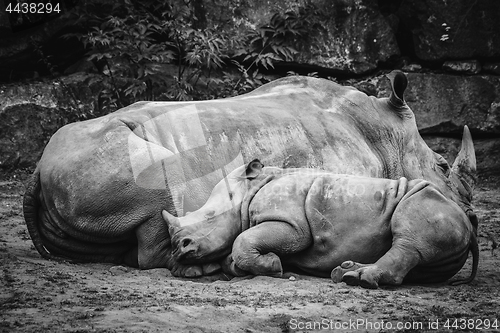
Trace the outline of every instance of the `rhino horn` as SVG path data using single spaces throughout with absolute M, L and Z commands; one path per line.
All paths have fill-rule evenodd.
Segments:
M 396 108 L 400 108 L 406 105 L 404 98 L 404 93 L 406 89 L 408 84 L 408 80 L 405 74 L 400 71 L 396 70 L 386 75 L 390 81 L 392 90 L 389 99 L 389 103 Z
M 175 230 L 181 227 L 179 220 L 179 218 L 174 216 L 165 210 L 162 211 L 162 216 L 164 220 L 167 224 L 169 228 L 169 231 L 171 235 L 175 232 Z
M 461 148 L 451 168 L 450 176 L 451 180 L 457 187 L 461 196 L 465 196 L 469 202 L 472 200 L 472 193 L 476 180 L 476 163 L 475 150 L 470 132 L 467 126 L 464 126 L 464 129 L 462 139 Z

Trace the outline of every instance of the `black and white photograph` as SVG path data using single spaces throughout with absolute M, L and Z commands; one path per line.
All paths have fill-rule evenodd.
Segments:
M 500 332 L 500 0 L 0 0 L 0 333 L 63 332 L 83 333 L 176 332 L 202 333 L 381 332 Z

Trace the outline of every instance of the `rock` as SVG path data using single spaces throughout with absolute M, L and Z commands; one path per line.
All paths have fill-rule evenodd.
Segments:
M 498 75 L 500 75 L 500 63 L 486 63 L 484 64 L 483 65 L 483 70 L 486 72 Z
M 121 275 L 127 273 L 129 270 L 130 269 L 124 266 L 111 266 L 109 270 L 111 274 L 116 276 L 117 275 Z
M 500 176 L 500 138 L 487 139 L 475 138 L 473 134 L 473 138 L 477 163 L 477 174 L 480 183 L 488 183 L 492 179 L 498 180 Z M 430 148 L 444 157 L 451 165 L 454 161 L 460 149 L 461 139 L 455 138 L 423 135 L 423 138 Z
M 412 63 L 408 64 L 403 67 L 402 68 L 403 71 L 408 72 L 418 72 L 422 70 L 422 66 L 419 64 Z
M 484 75 L 478 76 L 461 76 L 426 73 L 407 73 L 409 83 L 405 95 L 405 99 L 414 112 L 419 130 L 424 139 L 431 149 L 442 155 L 452 165 L 460 149 L 463 126 L 468 125 L 471 130 L 476 153 L 477 167 L 479 182 L 486 183 L 492 179 L 496 181 L 500 178 L 500 77 Z M 388 96 L 390 91 L 388 80 L 380 75 L 367 81 L 376 86 L 378 96 Z
M 7 14 L 7 11 L 5 11 L 5 8 L 0 7 L 0 35 L 5 36 L 11 34 L 11 25 L 9 21 L 9 18 Z
M 57 18 L 36 26 L 19 31 L 6 34 L 0 38 L 0 82 L 11 82 L 31 78 L 37 73 L 42 72 L 49 74 L 49 70 L 45 61 L 55 64 L 63 63 L 62 59 L 66 59 L 76 55 L 79 58 L 83 52 L 83 48 L 73 40 L 66 40 L 59 37 L 72 22 L 67 18 Z M 38 47 L 40 52 L 35 51 Z
M 391 25 L 381 13 L 376 2 L 369 0 L 343 0 L 339 1 L 321 0 L 311 0 L 310 6 L 306 6 L 303 0 L 268 1 L 260 0 L 250 0 L 240 3 L 235 7 L 231 1 L 226 0 L 226 6 L 208 6 L 208 17 L 219 17 L 219 21 L 212 22 L 211 25 L 222 24 L 230 19 L 235 29 L 243 31 L 249 27 L 254 29 L 260 26 L 269 25 L 274 14 L 278 13 L 283 14 L 293 9 L 300 15 L 299 20 L 317 20 L 320 27 L 307 26 L 307 38 L 292 46 L 298 51 L 293 60 L 301 65 L 322 67 L 335 72 L 361 74 L 374 70 L 380 62 L 387 62 L 393 57 L 399 56 L 400 52 Z
M 467 74 L 477 74 L 481 72 L 481 65 L 479 61 L 475 60 L 471 60 L 467 61 L 445 61 L 442 67 L 444 68 L 442 69 L 452 72 Z
M 64 72 L 65 75 L 68 75 L 80 72 L 89 73 L 97 73 L 99 72 L 94 63 L 84 58 L 85 59 L 80 59 L 76 62 L 65 69 Z
M 0 85 L 0 168 L 31 167 L 35 165 L 41 155 L 44 147 L 54 132 L 65 124 L 89 117 L 98 116 L 96 96 L 101 88 L 101 80 L 99 76 L 80 73 L 50 81 Z
M 421 133 L 425 134 L 450 135 L 460 136 L 464 125 L 468 125 L 472 133 L 493 136 L 500 136 L 500 77 L 487 75 L 466 76 L 426 73 L 408 73 L 408 87 L 405 93 L 405 99 L 415 114 L 417 125 Z M 390 92 L 389 81 L 381 75 L 368 81 L 377 86 L 377 97 L 388 96 Z
M 500 8 L 500 0 L 482 0 L 478 1 L 458 0 L 420 0 L 418 1 L 402 1 L 398 13 L 401 23 L 412 33 L 414 50 L 417 57 L 427 61 L 438 61 L 455 59 L 480 58 L 491 58 L 500 56 L 500 22 L 499 18 Z
M 360 74 L 375 70 L 380 62 L 387 62 L 392 57 L 399 56 L 400 52 L 393 32 L 389 24 L 381 14 L 375 2 L 368 0 L 344 0 L 342 1 L 316 1 L 319 8 L 324 8 L 326 16 L 331 19 L 325 25 L 326 33 L 319 35 L 313 45 L 306 45 L 300 49 L 295 60 L 300 63 L 319 66 L 350 73 Z

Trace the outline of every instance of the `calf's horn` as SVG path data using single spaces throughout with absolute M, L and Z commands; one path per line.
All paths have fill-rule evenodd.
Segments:
M 162 211 L 162 216 L 165 222 L 166 222 L 169 229 L 169 233 L 172 235 L 173 232 L 175 232 L 175 229 L 182 227 L 181 226 L 178 218 L 174 216 L 165 210 Z
M 475 150 L 470 132 L 467 126 L 464 126 L 464 129 L 462 139 L 461 148 L 452 166 L 449 178 L 457 187 L 461 196 L 464 196 L 470 202 L 472 199 L 472 194 L 476 180 L 476 163 Z

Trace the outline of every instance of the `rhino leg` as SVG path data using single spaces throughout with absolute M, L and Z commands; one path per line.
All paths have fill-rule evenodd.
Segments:
M 167 267 L 168 258 L 171 256 L 170 251 L 170 239 L 167 228 L 165 228 L 163 220 L 156 216 L 149 219 L 137 227 L 135 232 L 137 239 L 137 255 L 138 265 L 140 269 L 149 269 L 161 267 Z
M 223 260 L 222 264 L 222 268 L 225 273 L 238 277 L 249 275 L 249 273 L 248 272 L 241 269 L 236 265 L 233 258 L 232 253 L 231 253 Z
M 426 182 L 408 192 L 398 205 L 391 219 L 391 229 L 393 237 L 392 248 L 372 265 L 362 265 L 358 268 L 345 272 L 341 280 L 351 285 L 360 285 L 366 288 L 377 288 L 379 284 L 400 285 L 409 274 L 410 278 L 417 267 L 419 274 L 417 281 L 437 283 L 445 281 L 459 271 L 467 258 L 472 229 L 467 217 L 458 205 L 446 198 L 432 185 Z
M 359 268 L 367 266 L 368 265 L 358 263 L 351 261 L 345 261 L 339 266 L 333 269 L 331 273 L 331 278 L 333 282 L 337 283 L 342 282 L 342 279 L 345 274 L 345 273 L 359 269 Z
M 221 269 L 220 265 L 216 263 L 211 263 L 203 265 L 183 265 L 174 260 L 171 251 L 170 237 L 162 219 L 155 216 L 139 226 L 136 230 L 136 235 L 138 242 L 137 248 L 135 252 L 137 256 L 138 266 L 142 269 L 148 269 L 160 267 L 165 267 L 169 269 L 174 276 L 181 277 L 186 277 L 190 278 L 213 274 Z M 126 257 L 126 261 L 131 261 L 134 254 L 132 253 Z
M 356 269 L 352 270 L 348 270 L 342 277 L 342 281 L 350 285 L 359 285 L 365 288 L 374 289 L 378 288 L 379 284 L 384 284 L 397 285 L 401 284 L 405 276 L 412 268 L 418 264 L 419 260 L 418 252 L 408 251 L 408 249 L 393 245 L 393 247 L 381 258 L 375 264 L 367 265 L 355 263 L 352 267 Z
M 281 260 L 278 255 L 292 254 L 303 250 L 309 246 L 311 242 L 311 235 L 305 235 L 299 230 L 286 222 L 268 221 L 251 228 L 242 233 L 236 238 L 232 249 L 231 258 L 226 259 L 226 267 L 229 267 L 232 274 L 240 276 L 245 274 L 264 275 L 279 277 L 283 276 L 283 270 Z

